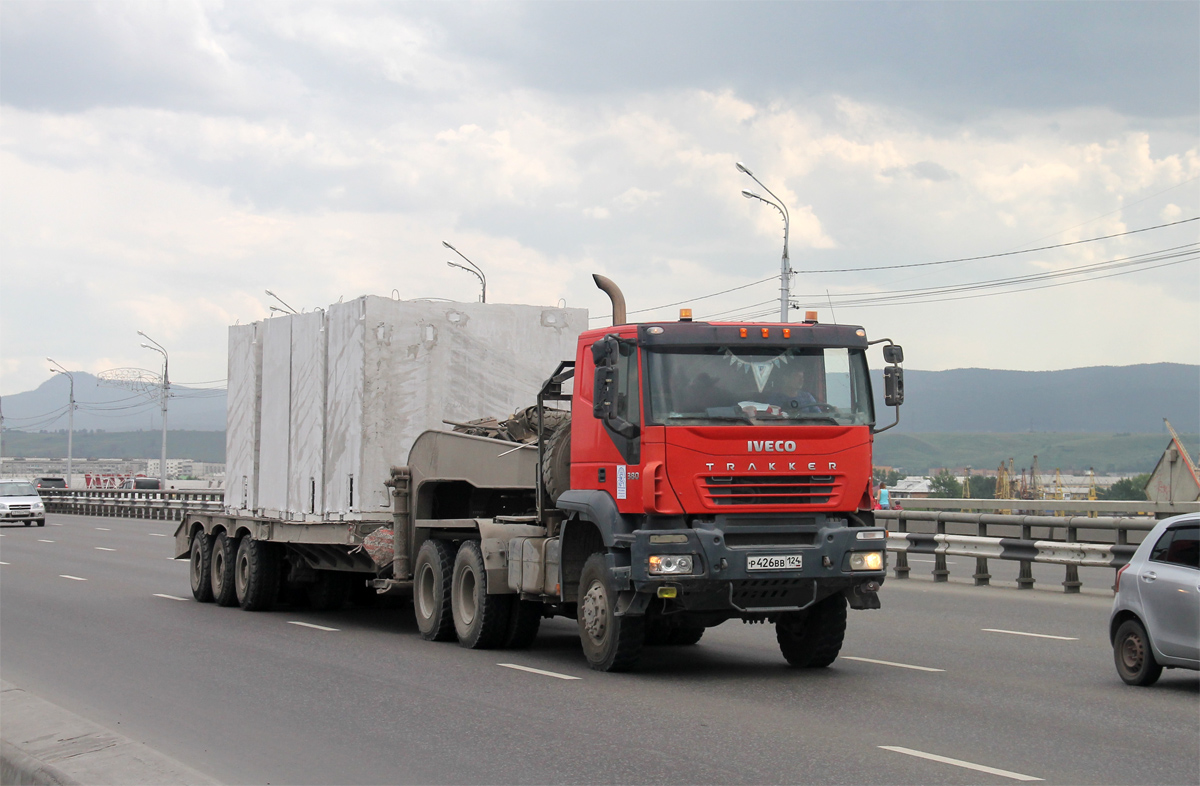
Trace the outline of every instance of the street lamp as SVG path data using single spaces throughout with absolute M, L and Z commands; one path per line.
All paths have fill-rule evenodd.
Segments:
M 162 422 L 162 439 L 160 465 L 160 491 L 166 491 L 167 461 L 167 424 L 169 385 L 168 366 L 168 355 L 165 349 L 142 331 L 136 331 L 139 335 L 151 342 L 150 344 L 143 343 L 139 346 L 161 353 L 164 359 L 161 385 L 162 389 L 161 396 Z
M 783 217 L 784 225 L 784 239 L 781 266 L 781 275 L 780 322 L 788 322 L 788 314 L 790 295 L 790 281 L 791 271 L 788 249 L 788 242 L 790 218 L 786 207 L 781 199 L 767 188 L 742 162 L 737 162 L 736 167 L 739 171 L 747 175 L 771 195 L 775 201 L 763 197 L 751 191 L 745 190 L 741 192 L 744 197 L 751 199 L 756 199 L 777 209 Z
M 73 475 L 73 413 L 76 408 L 73 389 L 74 387 L 74 380 L 73 375 L 58 363 L 47 356 L 47 361 L 58 367 L 49 369 L 55 373 L 65 374 L 70 379 L 69 412 L 68 453 L 67 464 L 67 486 L 69 490 L 72 487 Z
M 468 263 L 469 267 L 453 262 L 447 262 L 448 266 L 461 269 L 473 274 L 479 279 L 482 287 L 481 302 L 486 303 L 486 278 L 481 269 L 467 258 L 450 243 L 443 241 L 443 246 L 459 255 L 462 259 Z
M 281 299 L 281 298 L 270 290 L 264 290 L 265 294 L 273 298 L 286 307 L 288 311 L 284 311 L 273 306 L 272 305 L 271 310 L 283 313 L 297 314 L 294 308 Z

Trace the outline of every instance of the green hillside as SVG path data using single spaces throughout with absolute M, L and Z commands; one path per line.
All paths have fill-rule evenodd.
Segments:
M 77 431 L 73 437 L 73 455 L 78 458 L 158 459 L 161 454 L 161 431 L 133 431 L 129 432 Z M 225 462 L 225 431 L 172 431 L 168 430 L 168 458 L 189 459 L 205 462 Z M 15 458 L 28 457 L 65 458 L 67 454 L 67 431 L 48 433 L 33 433 L 5 430 L 2 436 L 2 456 Z
M 1168 434 L 1080 434 L 1058 433 L 977 434 L 935 433 L 909 434 L 890 432 L 878 435 L 875 443 L 874 460 L 876 465 L 897 467 L 907 474 L 924 474 L 934 467 L 970 467 L 981 470 L 994 469 L 1011 457 L 1015 468 L 1029 467 L 1035 454 L 1042 471 L 1064 470 L 1085 471 L 1091 467 L 1101 474 L 1133 474 L 1151 471 L 1170 440 Z M 1194 458 L 1200 445 L 1200 435 L 1180 435 Z

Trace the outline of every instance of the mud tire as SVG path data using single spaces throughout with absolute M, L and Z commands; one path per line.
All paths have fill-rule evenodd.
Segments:
M 488 594 L 486 570 L 480 545 L 477 541 L 464 541 L 458 550 L 453 567 L 451 591 L 451 607 L 454 626 L 460 646 L 471 649 L 490 649 L 500 646 L 505 641 L 512 604 L 516 597 L 509 594 Z
M 220 606 L 229 607 L 237 604 L 235 581 L 236 553 L 237 541 L 230 539 L 225 532 L 221 532 L 214 538 L 210 556 L 210 581 L 214 601 Z
M 637 663 L 645 638 L 645 616 L 615 616 L 617 593 L 614 587 L 604 554 L 595 553 L 588 558 L 583 567 L 578 592 L 578 624 L 583 650 L 591 669 L 607 672 L 617 672 L 629 670 Z
M 551 504 L 555 504 L 559 496 L 570 488 L 571 454 L 571 422 L 569 416 L 550 434 L 543 451 L 541 468 L 544 487 Z
M 542 604 L 535 601 L 525 601 L 514 598 L 508 621 L 503 647 L 509 649 L 528 649 L 533 643 L 537 636 L 542 618 Z
M 833 663 L 841 649 L 845 633 L 847 617 L 847 603 L 843 594 L 837 593 L 822 600 L 805 611 L 784 614 L 776 623 L 777 640 L 783 655 L 791 666 L 801 668 L 824 668 Z
M 278 545 L 271 543 L 255 540 L 245 535 L 241 540 L 238 547 L 235 566 L 235 590 L 238 602 L 242 609 L 248 611 L 262 611 L 272 609 L 278 598 L 280 581 L 279 576 L 281 560 Z
M 453 552 L 445 541 L 433 539 L 425 542 L 419 550 L 414 565 L 413 605 L 419 631 L 423 639 L 431 641 L 452 641 L 456 635 L 451 610 L 451 582 L 454 561 Z
M 190 585 L 194 599 L 203 603 L 211 603 L 214 599 L 211 581 L 211 547 L 208 536 L 203 529 L 198 529 L 191 539 L 189 563 Z

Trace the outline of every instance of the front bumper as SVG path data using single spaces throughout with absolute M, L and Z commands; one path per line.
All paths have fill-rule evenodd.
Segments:
M 11 521 L 40 520 L 45 517 L 45 511 L 44 510 L 8 510 L 0 511 L 0 521 Z

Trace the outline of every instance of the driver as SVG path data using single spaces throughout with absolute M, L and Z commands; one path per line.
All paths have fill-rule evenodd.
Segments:
M 778 378 L 774 383 L 774 391 L 768 399 L 768 403 L 778 405 L 786 411 L 816 412 L 819 404 L 817 400 L 805 387 L 805 372 L 803 366 L 798 362 L 794 362 L 785 365 L 778 370 Z

